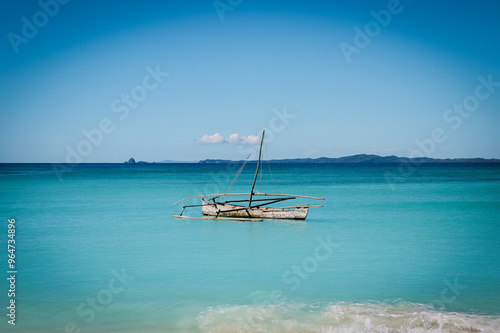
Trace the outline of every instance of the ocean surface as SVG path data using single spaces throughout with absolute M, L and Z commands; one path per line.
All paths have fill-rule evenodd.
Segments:
M 404 170 L 396 166 L 272 165 L 272 179 L 265 164 L 262 181 L 258 180 L 256 189 L 275 193 L 273 179 L 280 193 L 325 197 L 324 201 L 301 200 L 296 203 L 324 204 L 322 208 L 311 208 L 306 221 L 280 221 L 246 222 L 176 219 L 170 216 L 180 214 L 182 204 L 171 206 L 175 201 L 194 195 L 225 192 L 237 170 L 234 165 L 202 164 L 91 164 L 75 166 L 58 166 L 30 164 L 2 164 L 0 168 L 0 238 L 1 278 L 1 332 L 379 332 L 500 332 L 500 166 L 421 166 Z M 7 225 L 13 217 L 16 222 L 16 326 L 8 325 Z M 252 165 L 244 170 L 231 192 L 248 192 L 255 171 Z M 201 207 L 187 208 L 183 215 L 201 216 Z M 199 198 L 185 202 L 199 205 Z

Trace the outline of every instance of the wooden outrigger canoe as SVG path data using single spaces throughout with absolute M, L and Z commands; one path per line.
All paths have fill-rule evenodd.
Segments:
M 202 205 L 184 205 L 180 214 L 172 217 L 181 218 L 193 218 L 183 216 L 184 209 L 190 207 L 202 207 L 202 215 L 215 216 L 215 219 L 230 219 L 244 221 L 262 221 L 262 219 L 282 219 L 305 220 L 311 207 L 322 207 L 322 205 L 314 205 L 292 206 L 276 208 L 266 206 L 287 200 L 292 200 L 298 198 L 305 198 L 317 200 L 324 200 L 324 198 L 320 198 L 308 196 L 281 194 L 274 194 L 254 192 L 254 189 L 261 163 L 262 148 L 265 131 L 263 131 L 261 137 L 258 162 L 256 171 L 251 190 L 249 193 L 230 193 L 218 194 L 200 195 L 191 197 L 177 201 L 173 205 L 186 200 L 200 197 L 202 200 Z M 228 196 L 241 196 L 244 195 L 249 195 L 249 199 L 217 201 L 218 198 Z M 256 199 L 253 197 L 259 197 L 261 196 L 266 197 Z M 235 180 L 239 175 L 239 173 L 235 176 Z M 243 169 L 243 165 L 239 172 Z M 249 203 L 246 205 L 242 204 Z
M 210 203 L 202 199 L 202 214 L 205 215 L 225 217 L 252 218 L 279 219 L 294 219 L 303 220 L 307 217 L 309 209 L 307 206 L 301 207 L 296 206 L 292 207 L 277 208 L 269 207 L 257 207 L 259 206 L 250 207 L 238 205 L 234 205 L 225 203 Z

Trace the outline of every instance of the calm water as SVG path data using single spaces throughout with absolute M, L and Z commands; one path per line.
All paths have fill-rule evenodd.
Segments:
M 419 167 L 395 181 L 386 182 L 388 173 L 398 174 L 397 167 L 312 166 L 274 165 L 272 174 L 280 192 L 325 197 L 324 207 L 311 209 L 306 222 L 266 221 L 259 223 L 173 219 L 183 207 L 170 205 L 180 199 L 197 194 L 224 192 L 237 170 L 223 165 L 112 165 L 99 164 L 69 168 L 59 179 L 50 165 L 0 165 L 0 213 L 3 220 L 0 237 L 3 282 L 0 286 L 3 309 L 0 332 L 141 332 L 500 332 L 500 167 Z M 16 328 L 7 324 L 7 222 L 8 218 L 16 218 L 17 234 Z M 248 192 L 254 169 L 250 167 L 245 170 L 233 190 Z M 261 191 L 274 192 L 269 176 L 264 173 Z M 200 216 L 199 208 L 185 211 L 185 215 Z

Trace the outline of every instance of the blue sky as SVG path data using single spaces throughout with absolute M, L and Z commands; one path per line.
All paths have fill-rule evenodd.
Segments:
M 72 1 L 62 4 L 49 0 L 2 2 L 0 10 L 0 75 L 1 162 L 122 162 L 130 158 L 149 161 L 172 160 L 193 161 L 209 158 L 244 159 L 246 150 L 265 127 L 269 133 L 268 150 L 270 158 L 335 157 L 362 153 L 405 156 L 500 158 L 500 85 L 500 46 L 498 42 L 500 5 L 493 1 L 295 1 L 219 0 L 219 13 L 211 1 Z M 453 106 L 466 103 L 468 108 L 460 113 Z M 346 55 L 346 46 L 357 51 Z

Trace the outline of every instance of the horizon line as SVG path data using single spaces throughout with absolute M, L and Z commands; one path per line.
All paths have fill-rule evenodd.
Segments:
M 331 159 L 339 159 L 358 156 L 371 156 L 383 158 L 391 158 L 406 159 L 410 160 L 417 159 L 442 160 L 474 160 L 479 159 L 489 161 L 496 161 L 500 162 L 500 158 L 472 157 L 443 157 L 445 158 L 424 156 L 414 157 L 408 157 L 393 155 L 388 155 L 384 156 L 373 154 L 369 154 L 361 153 L 363 154 L 358 154 L 335 157 L 329 157 L 325 156 L 317 157 L 306 157 L 284 158 L 270 159 L 266 161 L 298 160 L 308 160 Z M 82 162 L 78 163 L 58 162 L 0 162 L 0 164 L 66 164 L 70 165 L 89 164 L 177 164 L 188 164 L 199 163 L 205 161 L 209 161 L 240 162 L 245 160 L 238 160 L 218 158 L 206 158 L 208 159 L 203 159 L 188 161 L 175 160 L 147 161 L 139 160 L 134 163 L 128 163 L 128 161 L 118 162 Z M 258 159 L 250 159 L 249 162 L 256 162 Z

